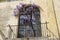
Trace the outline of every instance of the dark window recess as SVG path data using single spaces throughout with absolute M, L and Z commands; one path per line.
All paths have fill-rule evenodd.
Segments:
M 40 15 L 40 11 L 38 6 L 28 5 L 23 5 L 23 7 L 19 10 L 19 14 L 18 27 L 18 37 L 17 35 L 18 38 L 31 37 L 41 37 L 42 35 L 41 30 L 41 26 L 40 22 L 41 24 Z

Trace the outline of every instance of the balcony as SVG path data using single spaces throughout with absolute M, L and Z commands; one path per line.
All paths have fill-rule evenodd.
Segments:
M 26 31 L 24 31 L 25 34 L 23 38 L 18 38 L 17 39 L 16 34 L 14 30 L 16 30 L 12 28 L 14 28 L 18 26 L 19 25 L 9 25 L 5 26 L 10 29 L 9 30 L 8 34 L 9 34 L 7 38 L 2 34 L 4 34 L 1 30 L 0 33 L 3 38 L 5 37 L 6 40 L 58 40 L 60 39 L 56 37 L 54 33 L 49 30 L 47 26 L 48 23 L 47 22 L 45 23 L 41 23 L 41 28 L 42 36 L 40 38 L 37 34 L 39 33 L 37 32 L 35 32 L 36 34 L 35 33 L 36 37 L 35 37 L 32 35 L 33 37 L 28 36 L 27 38 L 26 35 Z M 29 29 L 30 36 L 32 34 L 31 31 Z M 37 31 L 36 29 L 35 31 Z M 21 28 L 21 30 L 22 30 L 22 29 Z M 38 29 L 38 31 L 39 31 L 39 30 Z M 27 32 L 27 34 L 28 34 L 28 33 Z

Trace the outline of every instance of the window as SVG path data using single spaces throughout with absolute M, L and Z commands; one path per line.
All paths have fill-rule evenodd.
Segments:
M 41 37 L 42 35 L 41 30 L 41 26 L 40 22 L 41 24 L 40 17 L 40 11 L 38 6 L 37 5 L 27 4 L 23 4 L 22 7 L 19 8 L 18 6 L 17 9 L 19 10 L 19 14 L 18 27 L 18 37 L 17 35 L 18 38 L 31 37 Z

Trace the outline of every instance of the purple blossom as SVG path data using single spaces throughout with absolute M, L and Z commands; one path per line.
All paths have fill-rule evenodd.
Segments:
M 30 7 L 25 10 L 30 12 L 33 11 L 33 7 Z
M 18 5 L 16 6 L 19 11 L 22 7 L 22 5 Z
M 34 4 L 33 3 L 32 7 L 36 7 L 39 8 L 39 6 Z
M 14 9 L 14 16 L 18 16 L 18 11 L 19 13 L 18 9 Z
M 26 14 L 28 10 L 29 12 L 33 11 L 34 9 L 32 9 L 37 7 L 38 8 L 39 6 L 38 6 L 34 4 L 34 5 L 31 6 L 26 9 L 26 11 L 22 12 L 22 14 Z M 22 6 L 25 6 L 26 4 L 20 4 L 16 6 L 17 7 L 17 10 L 15 9 L 14 14 L 16 16 L 18 15 L 18 12 L 20 10 L 21 11 Z M 22 16 L 21 20 L 29 20 L 29 18 L 26 17 L 26 16 Z M 32 21 L 34 25 L 35 19 L 34 17 L 32 17 Z M 40 14 L 39 12 L 34 12 L 36 15 L 39 15 Z M 33 15 L 32 15 L 33 16 Z

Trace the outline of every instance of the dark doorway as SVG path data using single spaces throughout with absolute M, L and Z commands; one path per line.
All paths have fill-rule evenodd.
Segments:
M 16 37 L 20 38 L 31 37 L 41 37 L 42 36 L 41 29 L 41 22 L 40 15 L 40 11 L 38 6 L 29 4 L 30 5 L 23 5 L 21 9 L 19 10 L 19 14 L 18 27 L 18 36 Z

